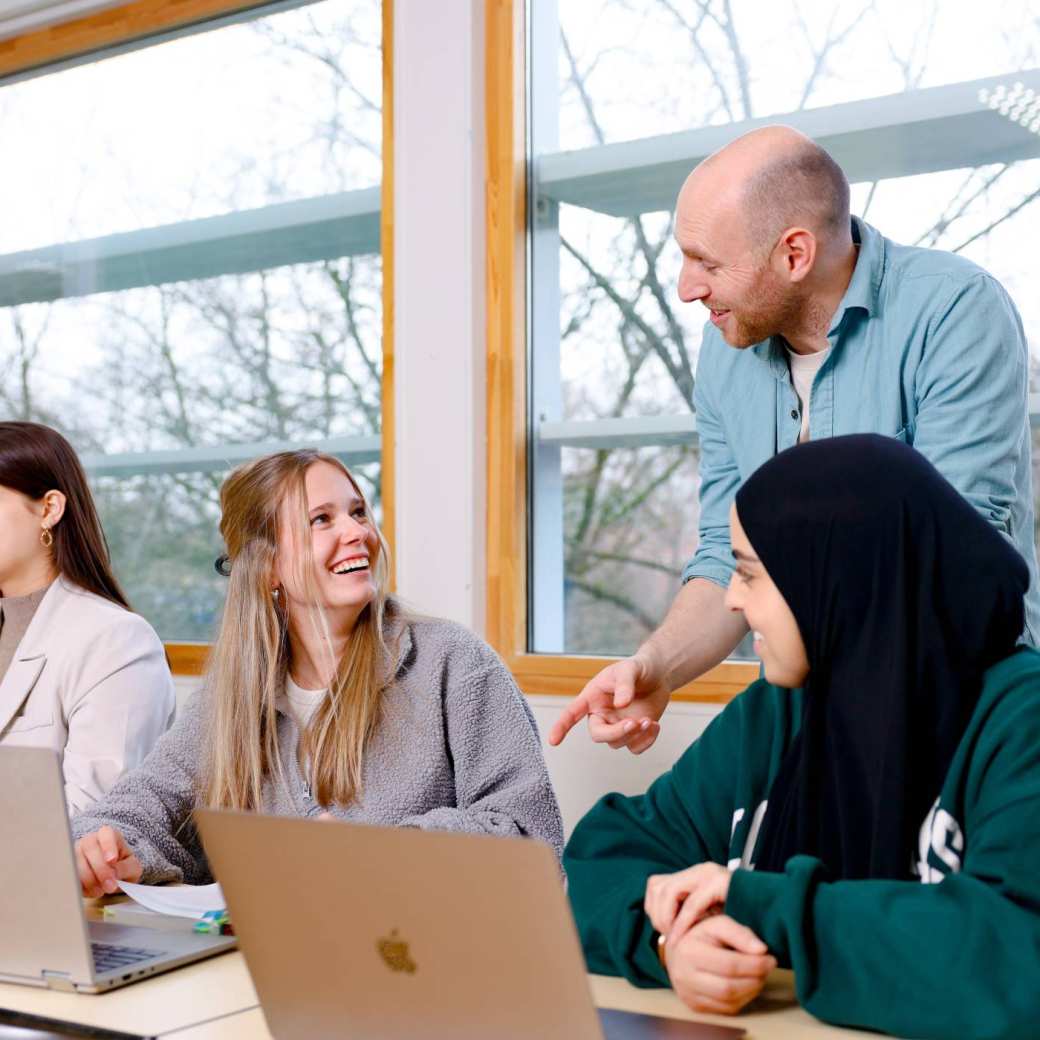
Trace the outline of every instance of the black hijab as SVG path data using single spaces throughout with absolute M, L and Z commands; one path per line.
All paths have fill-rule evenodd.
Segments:
M 801 728 L 782 764 L 769 795 L 755 867 L 781 871 L 790 856 L 803 852 L 820 858 L 837 878 L 909 878 L 918 830 L 935 800 L 980 695 L 984 670 L 1012 653 L 1023 628 L 1028 571 L 1019 554 L 919 453 L 889 437 L 853 435 L 807 443 L 779 454 L 754 473 L 735 496 L 739 519 L 755 552 L 795 615 L 809 659 Z

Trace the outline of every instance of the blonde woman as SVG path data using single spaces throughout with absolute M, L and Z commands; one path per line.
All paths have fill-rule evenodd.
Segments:
M 212 879 L 190 815 L 200 806 L 306 817 L 323 816 L 375 824 L 535 837 L 562 851 L 562 826 L 531 715 L 507 670 L 489 646 L 458 624 L 410 615 L 387 592 L 387 549 L 362 493 L 346 467 L 333 457 L 307 449 L 267 456 L 235 470 L 223 484 L 221 529 L 228 555 L 218 562 L 229 576 L 227 601 L 205 683 L 150 756 L 89 811 L 72 820 L 81 882 L 86 896 L 115 891 L 117 879 L 155 883 L 170 881 L 206 883 Z

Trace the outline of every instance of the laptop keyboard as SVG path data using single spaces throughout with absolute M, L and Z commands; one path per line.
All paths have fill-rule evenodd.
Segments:
M 91 942 L 96 972 L 101 973 L 112 971 L 117 971 L 128 966 L 152 959 L 161 955 L 161 951 L 117 945 L 99 942 Z

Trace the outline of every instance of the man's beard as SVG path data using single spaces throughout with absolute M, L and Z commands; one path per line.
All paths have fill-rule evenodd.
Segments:
M 758 283 L 749 295 L 756 298 L 755 306 L 742 309 L 739 315 L 734 311 L 730 312 L 733 319 L 733 329 L 730 336 L 724 337 L 732 347 L 743 349 L 767 340 L 785 330 L 800 327 L 807 303 L 799 293 L 781 284 L 768 272 L 760 278 Z

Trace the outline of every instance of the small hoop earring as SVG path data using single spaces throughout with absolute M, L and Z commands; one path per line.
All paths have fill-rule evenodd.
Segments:
M 41 545 L 45 548 L 50 548 L 53 544 L 53 535 L 48 527 L 44 526 L 41 531 L 40 540 Z
M 280 588 L 277 587 L 272 590 L 273 599 L 277 602 L 279 601 L 280 593 Z

